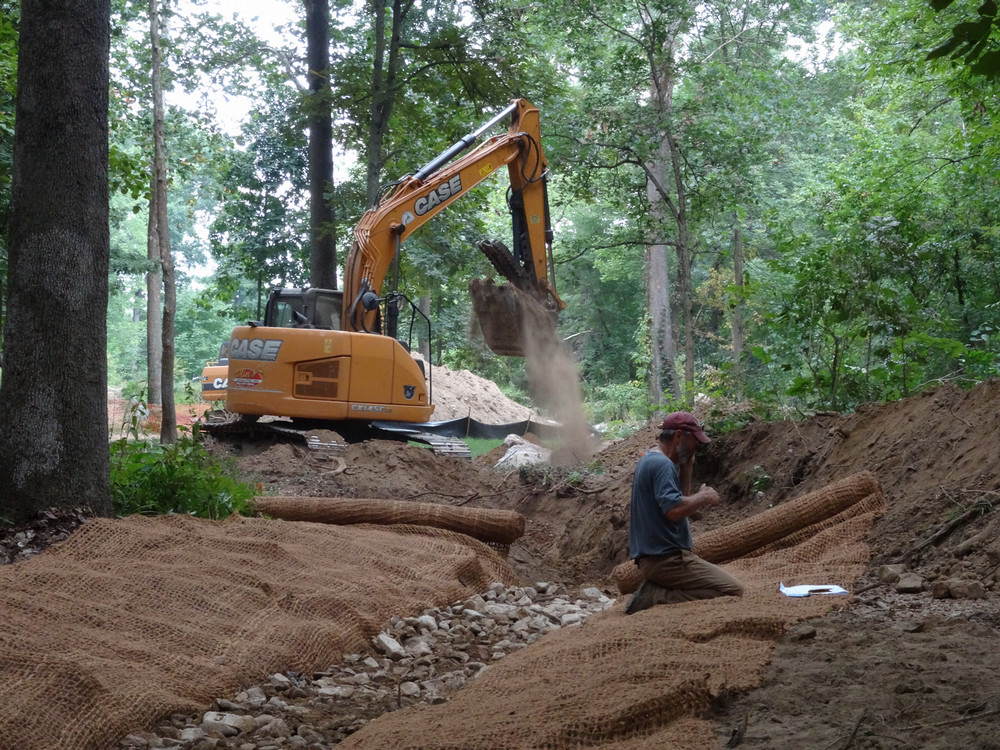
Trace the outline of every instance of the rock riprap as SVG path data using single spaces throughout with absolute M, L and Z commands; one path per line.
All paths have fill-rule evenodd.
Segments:
M 135 731 L 121 740 L 121 748 L 178 748 L 182 750 L 282 750 L 289 748 L 316 750 L 330 748 L 380 714 L 419 703 L 440 704 L 499 659 L 557 628 L 580 625 L 592 614 L 609 608 L 615 601 L 593 586 L 572 595 L 560 584 L 538 583 L 533 586 L 510 588 L 495 582 L 487 591 L 443 608 L 428 609 L 416 617 L 392 617 L 387 626 L 373 638 L 371 652 L 345 655 L 340 664 L 306 675 L 293 672 L 276 673 L 265 683 L 245 689 L 231 698 L 217 698 L 216 710 L 192 714 L 175 714 L 159 724 L 155 732 Z

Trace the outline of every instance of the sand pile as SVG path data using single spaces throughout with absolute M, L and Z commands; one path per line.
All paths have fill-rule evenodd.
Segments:
M 466 370 L 452 370 L 444 366 L 433 366 L 432 370 L 433 398 L 436 407 L 431 419 L 441 421 L 470 417 L 486 424 L 502 424 L 521 421 L 538 416 L 534 410 L 515 401 L 503 394 L 495 383 Z

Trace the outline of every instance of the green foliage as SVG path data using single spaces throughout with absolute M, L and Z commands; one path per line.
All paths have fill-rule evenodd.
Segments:
M 503 444 L 503 439 L 481 438 L 475 438 L 470 437 L 462 439 L 469 447 L 473 459 L 485 454 Z
M 898 398 L 940 381 L 967 384 L 1000 374 L 1000 190 L 1000 127 L 995 116 L 997 12 L 992 2 L 851 4 L 849 12 L 806 0 L 702 5 L 672 0 L 636 6 L 618 2 L 485 2 L 451 4 L 415 3 L 405 7 L 395 79 L 376 69 L 373 13 L 359 14 L 351 3 L 333 3 L 331 93 L 338 151 L 357 155 L 357 165 L 339 165 L 327 198 L 334 204 L 341 260 L 364 207 L 370 128 L 386 124 L 385 137 L 373 162 L 382 183 L 411 173 L 519 94 L 540 105 L 555 234 L 553 246 L 558 292 L 569 303 L 558 328 L 576 356 L 591 417 L 623 434 L 650 417 L 647 389 L 653 345 L 648 332 L 647 251 L 651 243 L 690 248 L 691 331 L 683 330 L 682 270 L 671 251 L 667 271 L 676 346 L 693 336 L 695 381 L 683 395 L 706 400 L 715 429 L 822 408 L 850 409 L 863 401 Z M 169 112 L 171 242 L 181 258 L 177 321 L 177 380 L 193 379 L 237 321 L 256 318 L 269 287 L 304 282 L 309 249 L 304 98 L 289 82 L 301 29 L 289 29 L 289 49 L 278 54 L 241 29 L 203 15 L 188 22 L 177 6 L 166 43 L 168 85 L 189 90 L 203 75 L 234 93 L 251 91 L 256 106 L 236 145 L 216 133 L 208 101 L 203 114 Z M 145 290 L 149 131 L 145 8 L 120 3 L 113 54 L 111 173 L 113 194 L 111 296 L 108 313 L 109 374 L 113 384 L 145 379 Z M 472 333 L 468 280 L 493 273 L 474 245 L 486 237 L 509 241 L 503 170 L 407 240 L 401 260 L 401 291 L 431 298 L 432 360 L 492 378 L 512 399 L 530 403 L 523 361 L 493 356 Z M 8 206 L 19 8 L 0 2 L 0 220 Z M 820 47 L 799 55 L 786 54 L 789 35 L 811 42 L 815 21 L 829 15 L 843 43 L 823 59 Z M 744 285 L 733 283 L 734 230 L 745 242 Z M 206 288 L 183 271 L 202 266 L 209 248 L 216 266 Z M 652 76 L 671 75 L 669 108 L 654 101 Z M 745 342 L 739 362 L 734 355 L 735 311 L 742 315 Z M 6 280 L 6 243 L 0 236 L 0 294 Z M 674 205 L 650 204 L 651 186 Z M 677 148 L 679 182 L 668 157 Z M 924 60 L 925 49 L 949 41 Z
M 1000 76 L 1000 51 L 998 43 L 1000 39 L 1000 21 L 997 3 L 993 0 L 986 0 L 977 7 L 976 15 L 965 16 L 952 27 L 950 36 L 926 54 L 928 60 L 947 57 L 957 64 L 967 65 L 972 73 L 992 77 Z M 955 0 L 929 0 L 934 11 L 938 12 L 947 11 Z M 956 13 L 944 14 L 954 19 Z
M 739 473 L 736 478 L 737 482 L 746 486 L 751 493 L 764 492 L 773 485 L 773 478 L 768 474 L 765 468 L 759 465 L 755 465 Z
M 649 419 L 653 410 L 648 400 L 648 390 L 643 383 L 634 380 L 623 383 L 611 383 L 593 388 L 588 403 L 592 413 L 593 422 L 617 422 L 634 425 L 642 423 Z
M 232 467 L 226 466 L 207 452 L 198 440 L 197 432 L 183 432 L 173 444 L 164 445 L 142 436 L 140 427 L 144 405 L 137 399 L 125 417 L 125 435 L 110 444 L 113 511 L 120 516 L 131 515 L 186 514 L 209 519 L 222 519 L 234 513 L 247 513 L 255 492 L 254 488 L 238 480 Z
M 262 286 L 264 295 L 271 286 L 298 286 L 305 282 L 308 253 L 307 158 L 303 116 L 292 91 L 284 86 L 261 92 L 265 98 L 243 129 L 242 149 L 229 152 L 220 176 L 221 202 L 210 236 L 213 258 L 218 262 L 217 283 L 234 293 L 245 280 Z

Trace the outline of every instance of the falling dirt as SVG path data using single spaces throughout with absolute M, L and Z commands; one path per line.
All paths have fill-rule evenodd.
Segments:
M 1000 381 L 988 381 L 968 392 L 945 386 L 894 404 L 864 406 L 851 415 L 822 414 L 799 422 L 755 423 L 714 439 L 696 465 L 694 481 L 716 487 L 725 501 L 694 522 L 696 534 L 742 519 L 853 473 L 869 469 L 883 485 L 888 509 L 869 535 L 872 554 L 868 573 L 858 581 L 833 581 L 860 593 L 846 602 L 843 610 L 789 632 L 780 640 L 761 688 L 750 694 L 719 697 L 715 715 L 721 748 L 734 732 L 743 748 L 1000 748 L 993 732 L 1000 710 L 998 634 L 1000 545 L 996 533 L 979 533 L 999 526 L 1000 466 L 996 459 L 996 437 L 1000 432 Z M 378 441 L 354 445 L 336 467 L 308 450 L 281 444 L 238 460 L 246 476 L 262 483 L 266 494 L 372 497 L 516 510 L 526 517 L 526 534 L 511 547 L 509 559 L 525 583 L 551 579 L 572 586 L 597 585 L 617 597 L 610 571 L 627 557 L 630 479 L 636 459 L 654 442 L 655 428 L 651 424 L 629 438 L 604 446 L 587 461 L 506 472 L 494 470 L 495 455 L 471 461 L 439 457 L 417 446 Z M 876 576 L 881 565 L 900 564 L 927 582 L 917 593 L 902 594 Z M 933 598 L 956 580 L 980 586 L 983 598 Z
M 565 466 L 584 462 L 596 451 L 597 443 L 586 417 L 576 361 L 572 354 L 554 334 L 541 327 L 527 331 L 525 342 L 526 367 L 533 396 L 546 407 L 556 421 L 561 425 L 559 446 L 553 451 L 552 463 Z
M 522 292 L 513 284 L 496 285 L 488 279 L 473 279 L 469 286 L 479 330 L 488 346 L 497 354 L 524 357 L 532 396 L 549 417 L 560 424 L 560 444 L 554 449 L 551 461 L 558 465 L 569 465 L 583 461 L 593 454 L 597 446 L 586 418 L 576 361 L 557 335 L 554 312 L 531 294 Z

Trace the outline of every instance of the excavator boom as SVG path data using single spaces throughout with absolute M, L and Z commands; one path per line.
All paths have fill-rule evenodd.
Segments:
M 417 172 L 398 181 L 362 219 L 355 228 L 354 241 L 345 265 L 345 305 L 343 326 L 345 330 L 371 330 L 372 313 L 360 303 L 364 294 L 382 289 L 388 271 L 397 258 L 401 242 L 438 213 L 503 167 L 508 167 L 514 250 L 510 251 L 501 243 L 480 243 L 480 248 L 512 286 L 493 287 L 483 296 L 477 287 L 469 287 L 486 340 L 499 354 L 522 355 L 517 340 L 523 314 L 529 307 L 521 297 L 526 294 L 550 310 L 545 319 L 566 306 L 557 295 L 551 268 L 551 229 L 547 201 L 547 164 L 542 150 L 538 109 L 520 98 L 480 129 L 464 137 Z M 463 156 L 451 162 L 486 131 L 509 114 L 512 122 L 506 134 L 490 138 Z

